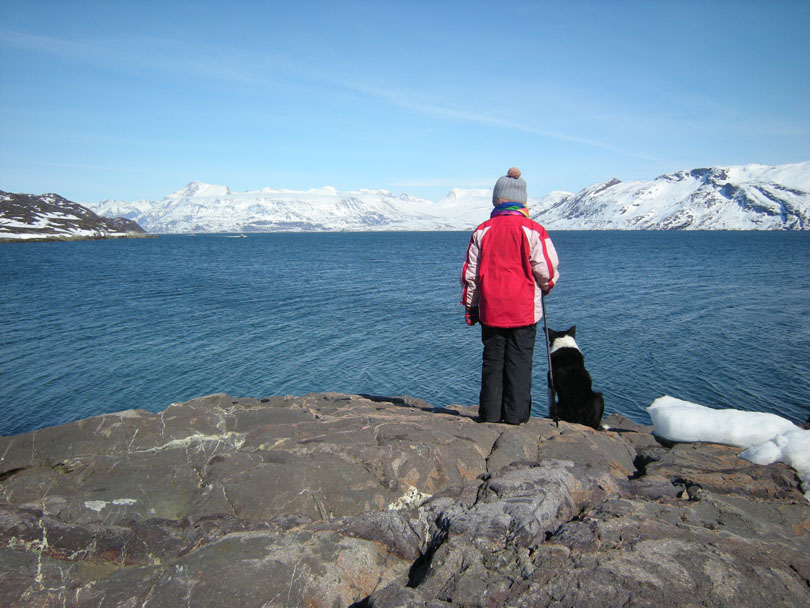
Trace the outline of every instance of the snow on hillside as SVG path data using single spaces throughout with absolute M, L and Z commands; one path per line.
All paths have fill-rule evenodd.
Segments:
M 456 221 L 463 218 L 469 218 L 471 224 L 476 225 L 488 216 L 492 208 L 492 189 L 466 189 L 454 188 L 442 199 L 430 208 L 430 213 L 445 218 L 449 221 Z
M 160 201 L 136 201 L 131 203 L 110 200 L 88 205 L 100 213 L 133 219 L 149 231 L 159 233 L 186 232 L 253 232 L 276 231 L 445 230 L 470 230 L 487 218 L 492 208 L 492 191 L 485 189 L 452 189 L 441 201 L 435 202 L 403 194 L 398 196 L 388 191 L 363 189 L 341 192 L 330 186 L 302 191 L 265 188 L 256 191 L 234 192 L 222 186 L 192 182 L 183 189 L 169 195 Z M 538 202 L 530 198 L 530 205 Z
M 144 234 L 142 228 L 132 221 L 118 218 L 101 217 L 88 208 L 51 193 L 39 195 L 17 194 L 0 191 L 0 240 L 6 241 L 41 240 L 48 240 L 70 238 L 112 238 Z
M 134 219 L 150 232 L 258 232 L 273 231 L 384 230 L 445 229 L 455 227 L 429 211 L 436 206 L 433 202 L 404 195 L 397 196 L 388 191 L 361 189 L 342 193 L 330 186 L 302 191 L 267 188 L 254 191 L 234 192 L 225 187 L 194 182 L 157 202 L 139 201 L 130 204 L 119 201 L 103 201 L 93 206 L 97 211 Z
M 579 229 L 649 230 L 653 229 L 810 230 L 810 161 L 780 166 L 753 165 L 696 169 L 659 176 L 655 180 L 623 182 L 615 179 L 587 187 L 577 193 L 554 191 L 539 199 L 529 197 L 530 215 L 552 230 Z M 490 189 L 454 189 L 438 202 L 377 190 L 362 189 L 344 192 L 329 186 L 302 191 L 271 188 L 237 193 L 224 186 L 194 182 L 158 201 L 137 201 L 130 203 L 109 200 L 87 205 L 100 214 L 132 219 L 152 233 L 193 232 L 350 231 L 379 230 L 470 230 L 488 217 L 492 206 Z
M 774 167 L 759 165 L 697 169 L 664 175 L 650 181 L 621 182 L 615 179 L 588 187 L 577 193 L 532 209 L 532 215 L 550 229 L 674 229 L 737 230 L 810 229 L 810 162 Z

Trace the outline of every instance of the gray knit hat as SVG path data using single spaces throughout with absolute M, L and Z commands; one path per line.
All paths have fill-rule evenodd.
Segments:
M 493 205 L 498 205 L 498 200 L 518 202 L 525 204 L 527 203 L 527 193 L 526 182 L 520 177 L 521 173 L 519 169 L 511 167 L 505 176 L 500 177 L 497 181 L 493 190 Z

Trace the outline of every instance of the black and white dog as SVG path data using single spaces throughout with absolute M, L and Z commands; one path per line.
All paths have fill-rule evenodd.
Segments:
M 592 391 L 592 380 L 584 364 L 584 357 L 575 341 L 576 325 L 563 332 L 548 330 L 554 388 L 556 392 L 556 412 L 559 419 L 570 422 L 586 425 L 599 430 L 604 410 L 604 394 Z

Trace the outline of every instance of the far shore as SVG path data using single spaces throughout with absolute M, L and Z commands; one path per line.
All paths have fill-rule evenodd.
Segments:
M 150 234 L 128 233 L 129 234 L 105 235 L 90 235 L 86 236 L 76 235 L 67 235 L 63 236 L 55 235 L 38 237 L 22 238 L 11 238 L 0 236 L 0 244 L 4 243 L 61 242 L 119 239 L 157 238 L 157 234 Z

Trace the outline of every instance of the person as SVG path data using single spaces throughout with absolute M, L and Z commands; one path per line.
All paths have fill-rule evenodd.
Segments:
M 542 295 L 550 292 L 559 278 L 557 253 L 544 227 L 528 216 L 526 184 L 519 169 L 513 167 L 495 183 L 492 200 L 494 208 L 489 219 L 478 226 L 472 234 L 462 272 L 461 283 L 463 287 L 461 303 L 465 306 L 465 318 L 468 326 L 480 322 L 483 347 L 481 385 L 479 403 L 479 421 L 518 424 L 528 421 L 531 413 L 531 389 L 532 361 L 538 321 L 542 318 Z

